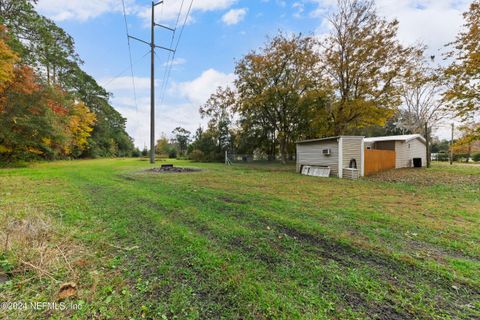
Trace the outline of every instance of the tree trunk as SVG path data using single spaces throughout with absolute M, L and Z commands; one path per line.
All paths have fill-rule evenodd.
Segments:
M 282 164 L 287 164 L 287 147 L 286 138 L 284 137 L 280 137 L 279 142 L 280 146 L 281 160 Z
M 46 64 L 47 80 L 47 84 L 50 85 L 50 68 L 48 63 Z
M 271 136 L 270 138 L 269 136 L 270 142 L 270 148 L 268 157 L 269 161 L 275 161 L 276 159 L 276 148 L 275 133 L 273 132 Z

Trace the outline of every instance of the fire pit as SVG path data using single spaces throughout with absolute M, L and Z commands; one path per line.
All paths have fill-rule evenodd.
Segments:
M 158 173 L 182 173 L 197 172 L 201 171 L 200 169 L 196 168 L 176 167 L 172 164 L 165 164 L 158 168 L 155 168 L 147 170 L 147 172 Z

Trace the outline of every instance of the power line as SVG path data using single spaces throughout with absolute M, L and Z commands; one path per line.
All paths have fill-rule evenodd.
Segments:
M 127 67 L 117 74 L 106 81 L 105 83 L 101 84 L 102 87 L 106 87 L 114 81 L 131 69 L 131 65 L 129 64 Z M 151 51 L 147 51 L 144 55 L 133 63 L 134 67 L 136 65 L 147 56 L 150 52 Z
M 168 52 L 168 55 L 167 60 L 164 64 L 165 67 L 162 81 L 161 94 L 161 104 L 163 103 L 163 99 L 166 91 L 167 89 L 167 77 L 169 77 L 168 72 L 169 74 L 169 68 L 170 61 L 173 65 L 172 53 L 173 54 L 172 52 Z M 176 21 L 175 26 L 173 30 L 169 47 L 172 49 L 175 38 L 177 28 L 180 21 L 181 15 L 183 8 L 185 0 L 182 0 L 180 8 L 177 17 Z M 163 10 L 163 5 L 162 8 Z
M 174 50 L 174 55 L 178 47 L 178 46 L 180 42 L 182 36 L 191 11 L 193 4 L 193 2 L 195 1 L 191 0 L 189 8 L 185 17 L 184 22 L 182 26 L 178 40 Z
M 137 111 L 138 111 L 137 97 L 136 90 L 135 80 L 133 67 L 133 63 L 131 47 L 129 33 L 127 17 L 126 13 L 125 0 L 122 0 L 123 13 L 124 17 L 125 27 L 127 40 L 129 53 L 129 57 L 131 73 L 133 89 L 134 99 L 135 106 Z
M 155 82 L 155 48 L 157 48 L 171 52 L 172 58 L 169 64 L 166 80 L 163 87 L 166 88 L 166 84 L 170 75 L 171 70 L 177 49 L 186 24 L 193 5 L 193 0 L 191 2 L 188 10 L 179 36 L 176 44 L 175 49 L 161 46 L 155 44 L 155 27 L 161 27 L 174 33 L 171 42 L 171 46 L 173 45 L 176 30 L 180 17 L 177 18 L 177 24 L 174 29 L 157 23 L 155 21 L 155 7 L 159 5 L 164 5 L 164 0 L 160 0 L 159 2 L 152 2 L 151 9 L 151 41 L 149 42 L 130 35 L 129 34 L 124 1 L 122 0 L 123 5 L 127 37 L 143 43 L 150 47 L 151 59 L 151 69 L 150 76 L 151 80 L 150 97 L 150 163 L 155 164 Z M 184 0 L 182 0 L 182 6 L 180 9 L 179 16 L 180 16 L 183 9 Z M 131 58 L 130 40 L 129 45 L 130 56 Z M 162 102 L 165 95 L 165 89 L 163 93 Z M 133 66 L 132 68 L 132 75 L 133 73 Z
M 174 29 L 176 29 L 178 25 L 181 15 L 181 13 L 183 9 L 184 4 L 184 0 L 182 0 L 182 2 L 180 8 L 179 13 L 177 17 L 176 24 Z M 173 42 L 173 37 L 172 40 Z
M 182 14 L 184 4 L 184 0 L 182 0 L 178 15 L 177 16 L 177 17 L 175 25 L 174 30 L 172 33 L 172 35 L 170 43 L 170 48 L 172 48 L 176 34 L 177 27 L 181 17 L 181 12 Z M 172 55 L 172 52 L 169 52 L 166 65 L 169 63 Z M 164 81 L 166 80 L 164 74 Z M 173 61 L 172 62 L 173 64 Z
M 161 104 L 163 104 L 167 87 L 174 61 L 180 41 L 182 36 L 187 22 L 193 5 L 193 0 L 191 0 L 188 10 L 185 16 L 185 17 L 177 42 L 173 51 L 172 57 L 170 61 L 170 65 L 168 67 L 167 76 L 162 89 L 162 97 L 160 101 Z M 180 15 L 181 11 L 180 11 L 177 20 L 177 24 L 180 17 Z M 183 8 L 183 0 L 182 2 L 182 6 L 181 10 Z M 172 43 L 173 45 L 173 40 Z

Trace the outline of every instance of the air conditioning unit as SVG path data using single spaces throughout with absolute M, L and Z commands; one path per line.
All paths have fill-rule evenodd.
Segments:
M 326 156 L 330 156 L 331 154 L 331 149 L 329 148 L 325 149 L 322 150 L 322 154 Z

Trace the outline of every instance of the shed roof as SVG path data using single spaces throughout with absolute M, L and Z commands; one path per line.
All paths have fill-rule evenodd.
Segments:
M 296 144 L 310 143 L 315 142 L 319 142 L 324 141 L 337 139 L 341 137 L 346 137 L 361 138 L 365 138 L 362 136 L 331 136 L 333 137 L 328 137 L 315 139 L 311 139 L 307 140 L 297 141 Z
M 402 141 L 407 142 L 416 139 L 420 139 L 423 143 L 427 143 L 424 137 L 419 134 L 411 134 L 409 135 L 401 135 L 391 136 L 375 137 L 365 138 L 364 142 L 370 143 L 384 141 Z

